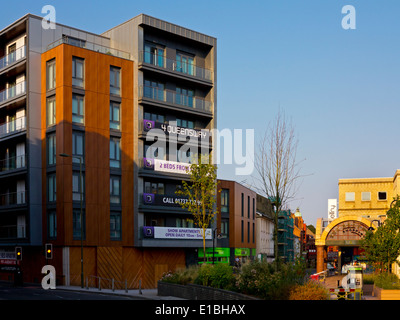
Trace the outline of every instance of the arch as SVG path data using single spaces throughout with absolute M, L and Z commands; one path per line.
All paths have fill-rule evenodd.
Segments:
M 332 230 L 338 225 L 343 222 L 348 221 L 357 221 L 363 224 L 368 228 L 371 224 L 371 221 L 365 218 L 359 216 L 353 215 L 350 215 L 346 216 L 340 217 L 332 221 L 324 230 L 321 235 L 320 240 L 318 244 L 324 246 L 326 245 L 326 241 L 329 234 L 331 230 Z

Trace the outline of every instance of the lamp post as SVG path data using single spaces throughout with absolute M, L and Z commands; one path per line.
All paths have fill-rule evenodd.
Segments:
M 213 228 L 213 259 L 212 264 L 216 263 L 215 262 L 214 260 L 215 248 L 215 241 L 217 229 L 216 227 L 214 230 Z M 217 235 L 218 239 L 220 238 L 220 234 Z
M 83 195 L 82 166 L 82 157 L 80 156 L 72 156 L 64 153 L 60 153 L 62 154 L 58 154 L 62 157 L 66 157 L 75 158 L 79 160 L 80 176 L 80 220 L 81 246 L 81 288 L 84 288 L 84 283 L 83 262 Z

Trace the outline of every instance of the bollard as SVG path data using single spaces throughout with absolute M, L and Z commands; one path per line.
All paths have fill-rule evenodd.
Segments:
M 112 290 L 114 293 L 114 277 L 112 280 Z
M 142 294 L 141 287 L 141 278 L 139 281 L 139 294 Z
M 101 291 L 101 279 L 99 276 L 99 291 Z
M 86 277 L 86 286 L 87 290 L 89 290 L 88 277 Z
M 125 292 L 128 293 L 127 284 L 127 280 L 125 280 Z

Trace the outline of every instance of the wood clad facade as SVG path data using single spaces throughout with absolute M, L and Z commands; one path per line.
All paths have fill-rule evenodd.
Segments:
M 85 177 L 84 199 L 85 235 L 83 242 L 84 271 L 85 281 L 93 276 L 115 280 L 116 287 L 121 287 L 126 280 L 129 288 L 137 288 L 141 279 L 142 288 L 153 288 L 164 272 L 185 266 L 185 253 L 183 249 L 139 249 L 134 247 L 134 157 L 133 152 L 138 149 L 134 138 L 133 89 L 134 70 L 132 61 L 66 44 L 62 44 L 42 54 L 41 73 L 42 98 L 41 102 L 42 136 L 42 189 L 43 241 L 53 243 L 57 257 L 51 262 L 55 264 L 58 277 L 61 273 L 65 284 L 79 285 L 81 269 L 81 240 L 73 236 L 73 209 L 80 208 L 80 203 L 73 200 L 72 186 L 73 172 L 79 172 L 79 164 L 73 163 L 72 158 L 61 157 L 62 152 L 72 156 L 72 132 L 77 131 L 84 134 L 84 160 L 83 173 Z M 110 166 L 110 135 L 120 137 L 120 168 L 117 173 L 120 178 L 121 237 L 116 240 L 110 238 L 110 174 L 116 174 Z M 117 99 L 120 103 L 120 131 L 110 133 L 110 100 L 116 100 L 110 96 L 110 66 L 121 68 L 121 94 Z M 72 124 L 72 97 L 75 92 L 84 95 L 84 125 Z M 84 58 L 84 89 L 78 89 L 72 86 L 72 65 L 73 57 Z M 56 67 L 56 88 L 51 91 L 46 91 L 46 63 L 54 59 Z M 47 98 L 56 96 L 56 126 L 47 127 Z M 48 158 L 47 138 L 49 134 L 56 134 L 56 164 L 49 167 Z M 56 201 L 50 204 L 48 200 L 48 188 L 47 177 L 51 172 L 56 174 Z M 56 211 L 56 237 L 48 238 L 48 214 L 50 210 Z

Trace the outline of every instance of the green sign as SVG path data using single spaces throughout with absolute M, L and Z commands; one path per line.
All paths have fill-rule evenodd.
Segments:
M 229 257 L 230 255 L 230 248 L 224 248 L 216 247 L 218 248 L 214 248 L 214 257 Z M 212 257 L 213 255 L 213 248 L 206 248 L 206 257 Z M 198 253 L 198 257 L 204 257 L 203 250 L 203 248 L 199 248 Z

